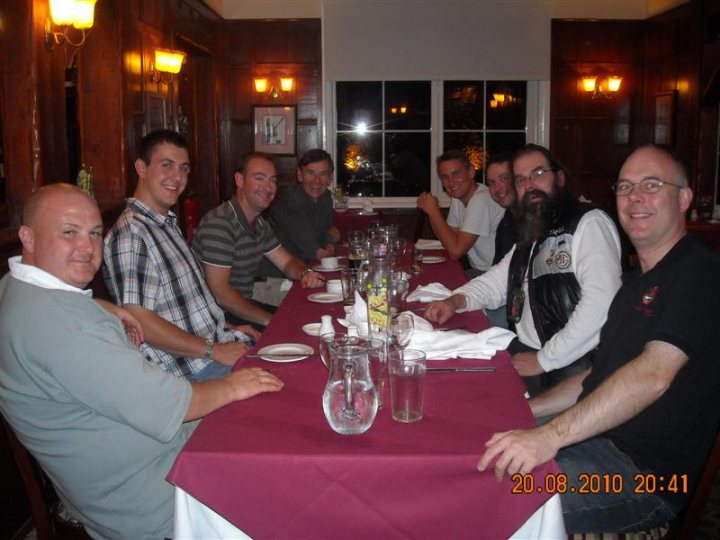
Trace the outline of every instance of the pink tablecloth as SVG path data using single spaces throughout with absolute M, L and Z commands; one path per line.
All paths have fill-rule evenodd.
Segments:
M 280 394 L 263 395 L 227 406 L 206 418 L 181 452 L 168 479 L 254 538 L 508 538 L 549 496 L 543 493 L 511 494 L 512 481 L 496 482 L 491 473 L 479 473 L 474 469 L 488 437 L 496 431 L 535 425 L 523 396 L 524 386 L 502 352 L 489 362 L 479 360 L 445 361 L 498 366 L 495 373 L 435 373 L 427 375 L 424 420 L 414 424 L 394 423 L 387 406 L 380 411 L 372 428 L 361 436 L 340 436 L 330 429 L 323 414 L 321 401 L 327 373 L 318 357 L 284 365 L 257 360 L 242 360 L 242 366 L 260 365 L 271 370 L 286 382 Z M 319 320 L 321 313 L 342 314 L 341 304 L 315 304 L 305 298 L 314 291 L 293 288 L 257 347 L 280 342 L 299 342 L 317 347 L 316 339 L 302 334 L 301 325 Z M 458 264 L 449 262 L 426 267 L 425 273 L 411 285 L 439 280 L 453 288 L 464 281 Z M 488 325 L 483 313 L 457 315 L 457 322 L 476 331 Z M 536 485 L 543 485 L 543 475 L 559 471 L 554 462 L 536 470 Z

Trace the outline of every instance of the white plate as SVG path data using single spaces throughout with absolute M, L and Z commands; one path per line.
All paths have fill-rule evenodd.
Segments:
M 320 328 L 321 327 L 321 323 L 309 323 L 302 326 L 302 330 L 307 334 L 311 336 L 319 336 Z
M 312 347 L 303 344 L 293 343 L 286 343 L 284 344 L 277 344 L 264 347 L 257 352 L 264 360 L 277 363 L 285 363 L 299 361 L 314 353 L 314 351 Z M 282 357 L 272 356 L 273 354 L 278 355 L 284 355 Z M 284 356 L 285 355 L 292 355 L 290 356 Z
M 445 262 L 447 260 L 446 257 L 438 256 L 427 256 L 423 258 L 423 263 L 433 264 Z
M 374 216 L 378 214 L 378 213 L 374 211 L 372 212 L 368 212 L 362 211 L 358 214 L 360 215 L 367 216 Z
M 312 270 L 320 272 L 335 272 L 341 270 L 342 266 L 339 265 L 335 267 L 331 268 L 327 268 L 320 265 L 318 265 L 314 267 L 313 266 Z
M 339 302 L 343 300 L 342 294 L 331 293 L 325 292 L 320 292 L 311 294 L 307 297 L 311 302 L 322 303 L 332 303 Z

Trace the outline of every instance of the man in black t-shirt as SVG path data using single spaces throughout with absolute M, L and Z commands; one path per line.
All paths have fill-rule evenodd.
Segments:
M 658 526 L 672 519 L 686 502 L 697 481 L 716 434 L 720 417 L 720 362 L 716 362 L 720 344 L 720 255 L 708 250 L 685 231 L 685 213 L 693 200 L 684 167 L 665 151 L 650 145 L 636 150 L 624 163 L 614 189 L 620 223 L 636 249 L 640 267 L 625 279 L 610 308 L 593 367 L 566 380 L 529 402 L 536 418 L 558 415 L 536 429 L 494 434 L 477 466 L 483 472 L 494 462 L 495 476 L 529 473 L 536 466 L 555 457 L 568 480 L 568 492 L 561 495 L 567 532 L 631 532 Z M 600 480 L 590 493 L 581 492 L 582 477 Z

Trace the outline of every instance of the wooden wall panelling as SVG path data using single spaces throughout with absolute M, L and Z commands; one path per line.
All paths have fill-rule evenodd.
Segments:
M 2 59 L 2 68 L 4 72 L 3 99 L 6 107 L 3 112 L 4 146 L 7 205 L 6 225 L 13 229 L 19 227 L 21 220 L 22 204 L 41 183 L 39 134 L 40 122 L 38 115 L 37 56 L 44 53 L 39 42 L 35 20 L 44 21 L 48 6 L 38 3 L 30 3 L 25 0 L 8 0 L 0 5 L 3 24 L 0 30 L 3 36 Z
M 190 148 L 191 172 L 186 197 L 193 193 L 198 200 L 201 215 L 220 202 L 219 174 L 218 87 L 218 75 L 223 69 L 217 69 L 218 63 L 224 61 L 220 45 L 221 21 L 219 16 L 198 0 L 174 0 L 171 4 L 171 31 L 173 47 L 187 53 L 186 63 L 175 79 L 171 93 L 172 127 L 185 132 Z M 186 129 L 180 129 L 178 107 L 182 107 L 183 113 L 187 118 Z M 182 204 L 178 209 L 183 223 Z
M 125 119 L 122 93 L 124 64 L 121 43 L 122 10 L 116 2 L 97 2 L 95 16 L 95 26 L 78 54 L 81 138 L 82 144 L 82 161 L 93 168 L 96 198 L 102 209 L 114 208 L 123 204 L 127 186 L 127 176 L 123 138 Z
M 715 194 L 714 205 L 720 205 L 720 186 L 716 185 L 717 172 L 718 125 L 720 86 L 717 85 L 720 80 L 720 0 L 704 0 L 700 19 L 703 23 L 702 32 L 704 40 L 702 51 L 700 86 L 700 111 L 698 149 L 697 190 L 708 195 Z M 712 89 L 710 82 L 714 79 Z
M 639 21 L 571 21 L 553 20 L 552 25 L 551 63 L 550 132 L 550 148 L 568 169 L 571 191 L 577 195 L 581 194 L 602 206 L 611 207 L 615 204 L 608 188 L 616 177 L 620 164 L 633 144 L 636 133 L 632 125 L 634 114 L 640 103 L 639 94 L 642 90 L 640 71 L 642 63 L 641 55 L 642 31 Z M 624 78 L 620 93 L 610 99 L 594 99 L 582 90 L 579 77 L 587 72 L 600 75 L 619 74 Z
M 221 174 L 231 178 L 238 157 L 252 149 L 252 105 L 298 105 L 297 156 L 277 156 L 274 160 L 278 170 L 279 182 L 283 187 L 294 183 L 297 157 L 309 148 L 318 147 L 321 143 L 320 125 L 321 119 L 321 68 L 320 21 L 315 19 L 298 20 L 268 21 L 249 20 L 226 22 L 224 35 L 227 61 L 226 72 L 227 76 L 225 98 L 227 105 L 227 116 L 223 118 L 223 146 L 225 155 L 221 157 Z M 279 73 L 292 74 L 296 81 L 295 89 L 280 100 L 259 96 L 253 91 L 253 75 L 269 75 L 277 77 Z
M 698 12 L 699 1 L 692 1 L 660 14 L 645 21 L 645 38 L 644 55 L 646 60 L 643 72 L 646 90 L 643 101 L 648 138 L 645 142 L 653 142 L 653 134 L 656 96 L 658 92 L 676 91 L 675 132 L 673 142 L 670 148 L 687 167 L 691 184 L 696 185 L 697 171 L 699 108 L 699 92 L 698 87 L 700 63 L 700 22 Z
M 322 49 L 321 44 L 320 21 L 316 19 L 303 19 L 288 22 L 289 27 L 288 31 L 289 35 L 289 61 L 293 63 L 304 64 L 308 64 L 320 66 L 322 62 Z

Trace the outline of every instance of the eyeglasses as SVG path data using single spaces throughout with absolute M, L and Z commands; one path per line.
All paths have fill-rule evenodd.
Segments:
M 543 176 L 545 173 L 554 171 L 551 169 L 544 169 L 541 167 L 539 167 L 530 172 L 529 176 L 524 176 L 518 175 L 514 176 L 514 183 L 516 187 L 521 187 L 529 180 L 536 180 Z
M 646 178 L 636 183 L 625 180 L 621 180 L 612 185 L 611 189 L 616 196 L 625 196 L 631 194 L 636 186 L 640 192 L 651 194 L 657 193 L 661 188 L 665 184 L 673 186 L 683 190 L 684 186 L 656 178 Z

